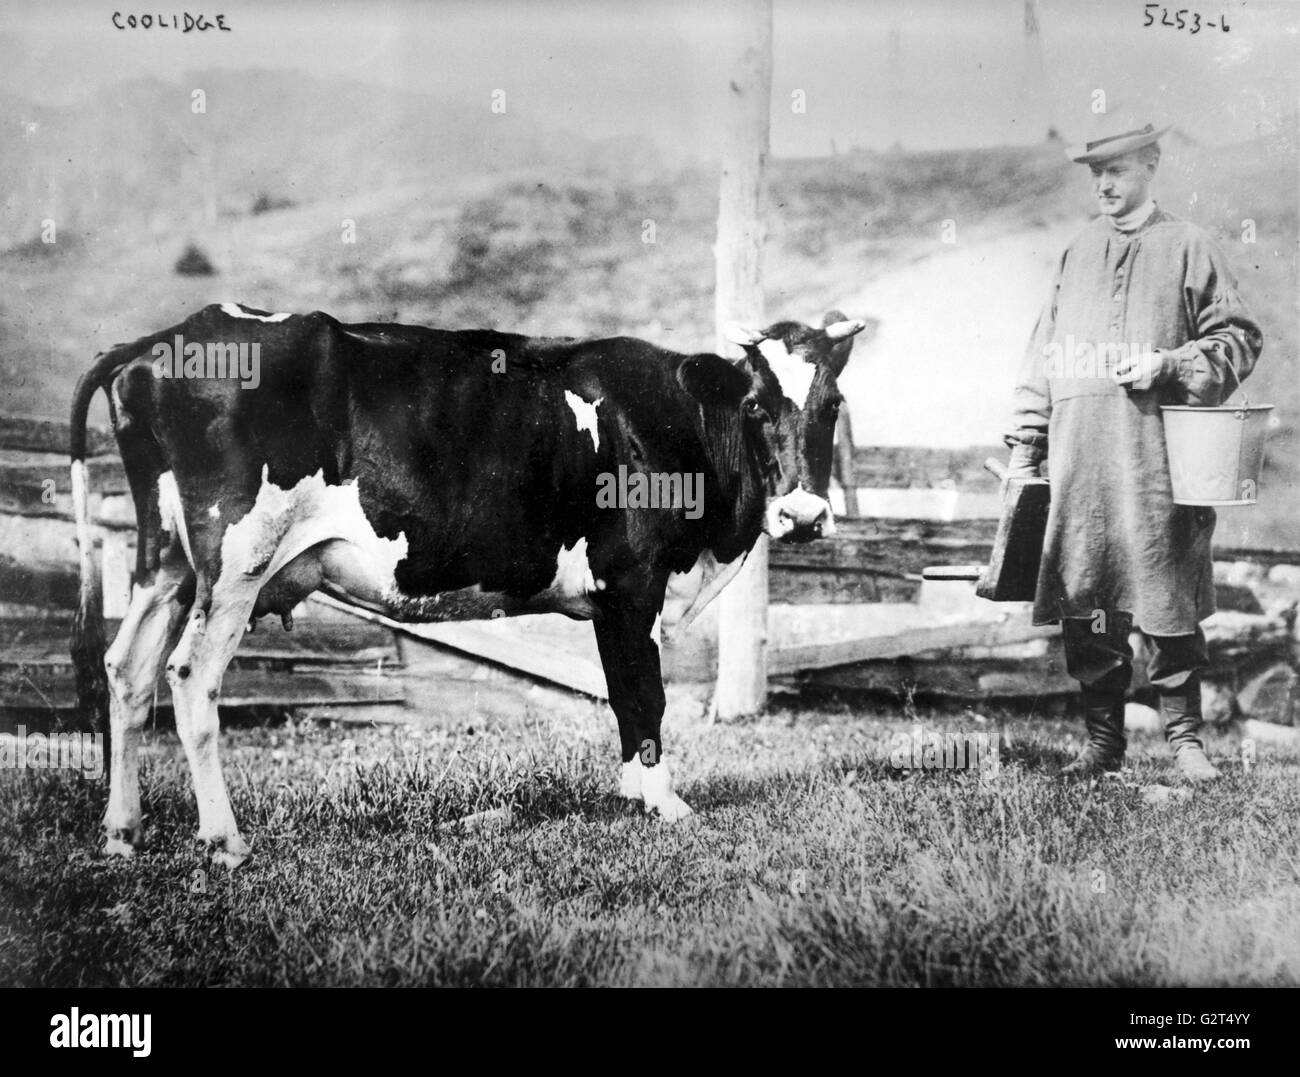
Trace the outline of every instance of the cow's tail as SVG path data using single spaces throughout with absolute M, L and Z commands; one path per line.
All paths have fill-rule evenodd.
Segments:
M 89 515 L 86 457 L 88 411 L 95 393 L 108 385 L 113 375 L 136 355 L 134 350 L 124 345 L 102 354 L 78 382 L 72 399 L 70 433 L 71 488 L 80 564 L 79 596 L 73 623 L 71 654 L 75 676 L 78 708 L 82 719 L 108 738 L 109 687 L 104 663 L 106 644 L 99 567 L 95 559 Z

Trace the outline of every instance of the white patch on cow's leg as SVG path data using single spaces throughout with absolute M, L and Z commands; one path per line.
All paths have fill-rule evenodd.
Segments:
M 641 778 L 643 769 L 639 755 L 635 755 L 631 761 L 622 764 L 620 778 L 619 795 L 624 798 L 638 800 L 642 799 L 642 787 Z
M 292 316 L 290 313 L 279 313 L 263 315 L 253 313 L 237 303 L 228 302 L 221 305 L 222 312 L 232 317 L 254 320 L 269 323 L 276 323 L 286 320 Z
M 168 471 L 161 474 L 158 479 L 159 501 L 158 505 L 162 529 L 166 531 L 179 540 L 187 560 L 193 565 L 194 561 L 179 491 L 173 472 Z
M 179 633 L 184 608 L 174 601 L 184 575 L 163 568 L 150 587 L 135 587 L 125 618 L 105 658 L 110 694 L 111 759 L 109 796 L 103 822 L 106 833 L 105 854 L 131 856 L 142 839 L 138 768 L 139 738 L 154 697 L 155 686 L 165 660 Z
M 671 771 L 661 754 L 659 762 L 653 766 L 642 767 L 640 786 L 646 812 L 657 812 L 665 822 L 674 822 L 684 819 L 693 814 L 692 809 L 679 797 L 673 792 Z
M 662 642 L 662 610 L 656 613 L 654 622 L 650 630 L 649 636 L 654 643 L 657 650 L 661 650 Z
M 221 574 L 213 585 L 209 612 L 191 612 L 180 642 L 167 663 L 167 677 L 172 689 L 178 730 L 190 764 L 199 811 L 199 838 L 212 844 L 216 861 L 232 869 L 244 861 L 250 849 L 238 831 L 219 763 L 218 697 L 224 673 L 240 642 L 262 586 L 288 564 L 312 548 L 338 539 L 358 545 L 378 567 L 378 577 L 391 579 L 393 568 L 407 550 L 404 537 L 392 542 L 377 538 L 361 511 L 356 484 L 327 486 L 321 473 L 302 479 L 289 491 L 270 483 L 266 466 L 254 506 L 241 520 L 226 529 L 221 546 Z
M 180 642 L 167 662 L 167 678 L 172 688 L 177 728 L 191 768 L 199 814 L 198 838 L 212 846 L 214 861 L 232 870 L 247 858 L 249 847 L 238 831 L 220 766 L 218 700 L 222 676 L 241 639 L 264 577 L 241 574 L 228 563 L 214 586 L 210 612 L 206 617 L 199 609 L 190 614 Z M 223 543 L 223 554 L 230 552 L 228 542 Z
M 584 430 L 590 433 L 594 449 L 599 449 L 599 438 L 596 407 L 601 403 L 603 398 L 599 398 L 595 401 L 590 403 L 566 389 L 564 396 L 574 414 L 577 427 L 580 432 Z

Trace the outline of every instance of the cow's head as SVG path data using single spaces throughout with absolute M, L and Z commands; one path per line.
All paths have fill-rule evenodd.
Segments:
M 746 356 L 723 371 L 716 363 L 683 368 L 683 385 L 695 396 L 738 409 L 745 450 L 735 464 L 740 471 L 741 490 L 761 491 L 762 527 L 772 538 L 788 542 L 802 542 L 834 533 L 834 520 L 828 497 L 834 433 L 842 399 L 836 380 L 849 359 L 854 337 L 866 324 L 833 311 L 827 314 L 821 329 L 786 320 L 758 330 L 736 325 L 728 327 L 727 338 L 743 348 Z M 746 473 L 753 467 L 757 472 L 752 478 Z

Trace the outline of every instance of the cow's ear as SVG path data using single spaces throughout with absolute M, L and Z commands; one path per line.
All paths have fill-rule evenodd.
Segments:
M 723 404 L 737 405 L 750 392 L 751 378 L 744 369 L 720 357 L 711 355 L 700 355 L 687 358 L 678 366 L 677 379 L 683 389 L 701 403 L 718 405 Z

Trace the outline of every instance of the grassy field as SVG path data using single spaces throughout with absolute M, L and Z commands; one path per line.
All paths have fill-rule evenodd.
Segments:
M 1212 789 L 1178 792 L 1162 744 L 1136 737 L 1126 777 L 1096 785 L 1058 780 L 1053 773 L 1079 746 L 1079 724 L 995 714 L 948 716 L 825 702 L 819 709 L 779 707 L 749 724 L 709 724 L 685 696 L 671 702 L 665 737 L 683 794 L 699 814 L 673 829 L 615 798 L 616 740 L 612 716 L 590 704 L 472 727 L 454 717 L 420 730 L 294 722 L 227 729 L 222 747 L 235 810 L 255 855 L 233 875 L 210 869 L 193 839 L 196 820 L 187 767 L 173 733 L 152 733 L 142 768 L 150 847 L 131 863 L 98 856 L 102 788 L 75 776 L 0 772 L 0 983 L 11 985 L 1294 985 L 1300 982 L 1300 759 L 1261 748 L 1257 766 L 1243 774 L 1234 733 L 1212 739 L 1228 776 Z M 894 768 L 889 755 L 915 721 L 932 731 L 998 732 L 1002 744 L 999 775 Z M 467 831 L 454 821 L 487 808 L 509 808 L 509 820 Z

